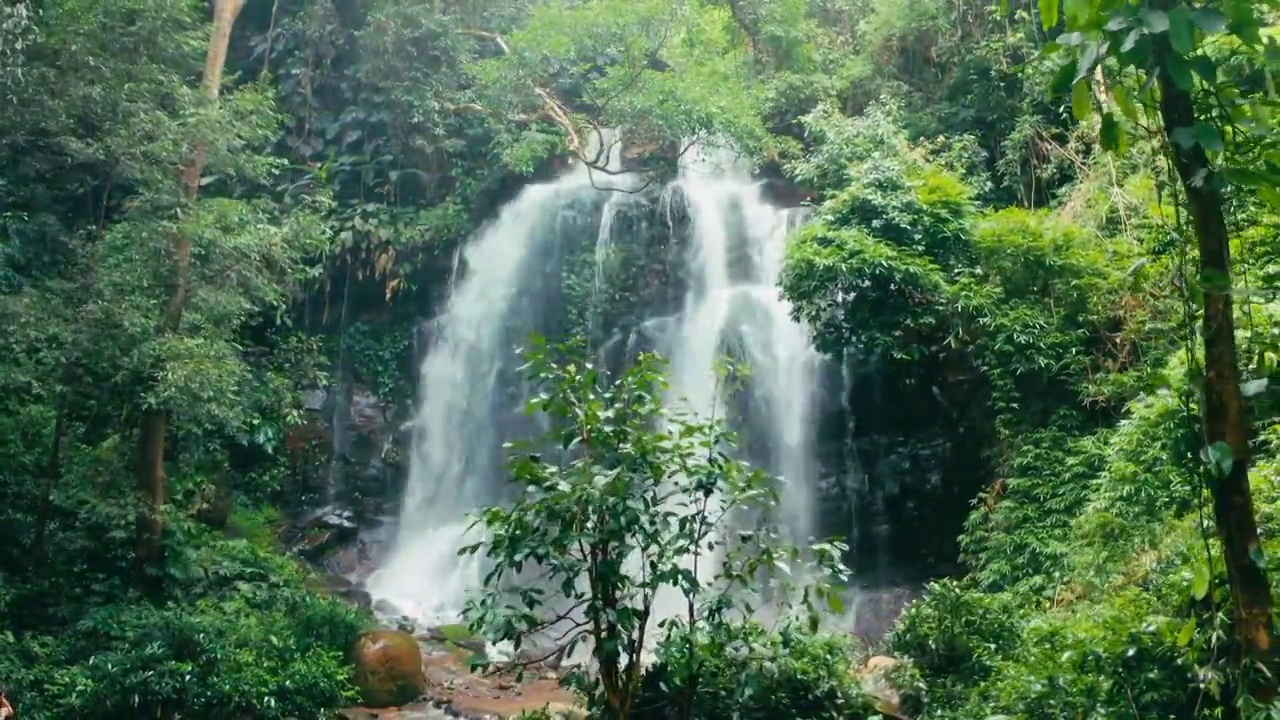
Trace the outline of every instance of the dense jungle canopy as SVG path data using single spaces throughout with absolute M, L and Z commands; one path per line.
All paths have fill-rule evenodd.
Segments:
M 650 666 L 635 663 L 650 605 L 620 599 L 594 545 L 581 566 L 565 560 L 585 539 L 554 524 L 580 510 L 612 519 L 601 548 L 700 546 L 696 531 L 661 527 L 628 512 L 655 498 L 629 487 L 597 492 L 599 476 L 630 477 L 634 458 L 731 500 L 758 496 L 735 460 L 697 478 L 688 460 L 705 449 L 653 428 L 660 371 L 644 363 L 605 393 L 592 373 L 542 357 L 529 364 L 548 389 L 537 409 L 598 464 L 576 475 L 512 460 L 511 475 L 548 494 L 484 512 L 497 531 L 490 558 L 515 572 L 527 561 L 590 576 L 597 666 L 575 685 L 584 711 L 597 718 L 939 718 L 1280 718 L 1280 657 L 1275 626 L 1280 527 L 1280 406 L 1269 374 L 1280 371 L 1280 1 L 1235 0 L 8 0 L 0 8 L 0 689 L 22 718 L 323 718 L 372 698 L 352 645 L 379 622 L 353 587 L 335 588 L 311 550 L 315 509 L 396 505 L 414 439 L 394 429 L 373 450 L 350 450 L 314 395 L 375 397 L 389 427 L 412 417 L 422 351 L 457 279 L 460 250 L 523 189 L 585 165 L 602 193 L 642 194 L 677 175 L 691 145 L 713 143 L 744 157 L 775 203 L 809 208 L 787 243 L 779 289 L 818 352 L 846 370 L 823 389 L 857 421 L 824 425 L 824 442 L 863 453 L 822 509 L 846 523 L 835 548 L 854 580 L 927 584 L 883 638 L 856 638 L 832 618 L 848 614 L 834 594 L 808 620 L 755 624 L 716 609 L 667 628 Z M 672 249 L 637 232 L 610 255 L 617 281 L 602 292 L 593 248 L 567 248 L 551 281 L 560 300 L 551 340 L 596 347 L 681 281 Z M 508 640 L 537 623 L 480 602 L 470 631 Z M 856 671 L 872 654 L 894 657 L 890 705 Z M 726 580 L 751 586 L 776 548 Z M 599 141 L 617 131 L 624 140 L 618 159 Z

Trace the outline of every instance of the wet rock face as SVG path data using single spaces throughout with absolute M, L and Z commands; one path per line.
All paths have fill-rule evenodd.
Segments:
M 379 566 L 385 558 L 395 531 L 395 523 L 393 519 L 381 517 L 367 517 L 360 521 L 356 534 L 345 542 L 334 546 L 316 561 L 327 572 L 346 577 L 356 582 L 364 582 Z
M 349 543 L 357 538 L 359 530 L 354 511 L 331 504 L 300 518 L 294 522 L 287 532 L 287 536 L 292 552 L 308 560 L 318 560 L 339 546 Z
M 849 360 L 844 369 L 825 378 L 820 393 L 839 402 L 827 402 L 825 415 L 818 421 L 819 464 L 828 480 L 819 498 L 823 533 L 847 538 L 852 550 L 847 560 L 858 579 L 885 587 L 913 584 L 956 572 L 960 536 L 973 499 L 991 476 L 986 450 L 990 445 L 987 422 L 974 414 L 985 405 L 972 383 L 947 380 L 947 368 L 925 362 Z
M 340 373 L 340 380 L 332 387 L 308 391 L 303 398 L 304 420 L 288 430 L 285 440 L 290 455 L 293 475 L 301 480 L 300 492 L 306 503 L 341 501 L 354 506 L 363 506 L 363 500 L 373 499 L 379 505 L 392 500 L 404 470 L 405 450 L 412 438 L 404 430 L 404 421 L 409 411 L 409 398 L 394 400 L 380 397 L 369 388 L 350 379 L 360 368 L 349 368 Z
M 311 587 L 319 592 L 342 600 L 360 609 L 368 611 L 372 609 L 372 599 L 370 594 L 360 586 L 348 579 L 339 575 L 328 574 L 319 576 L 309 582 Z
M 365 633 L 359 637 L 351 654 L 355 668 L 355 683 L 360 691 L 365 707 L 378 708 L 399 706 L 415 701 L 427 691 L 427 680 L 423 667 L 423 657 L 417 641 L 409 634 L 393 630 L 382 629 Z
M 892 587 L 863 590 L 857 594 L 853 607 L 854 618 L 852 634 L 865 644 L 870 645 L 877 643 L 887 635 L 908 605 L 923 593 L 919 587 Z

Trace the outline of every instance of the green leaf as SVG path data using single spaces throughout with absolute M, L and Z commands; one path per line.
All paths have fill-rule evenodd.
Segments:
M 1051 92 L 1054 96 L 1065 95 L 1069 93 L 1071 87 L 1075 81 L 1075 67 L 1072 63 L 1068 62 L 1059 67 L 1050 85 Z
M 1138 122 L 1139 118 L 1137 109 L 1132 95 L 1127 87 L 1121 84 L 1117 84 L 1112 87 L 1112 96 L 1117 106 L 1123 115 L 1132 122 Z
M 1192 13 L 1193 20 L 1198 27 L 1207 34 L 1217 34 L 1226 31 L 1228 24 L 1228 19 L 1226 15 L 1216 8 L 1210 7 L 1203 7 L 1196 10 Z
M 1078 62 L 1075 78 L 1078 81 L 1088 76 L 1096 63 L 1101 53 L 1105 52 L 1106 47 L 1106 43 L 1090 42 L 1085 48 Z
M 1071 104 L 1073 116 L 1080 122 L 1086 119 L 1092 114 L 1092 93 L 1090 84 L 1086 78 L 1078 81 L 1072 86 Z
M 1081 45 L 1085 39 L 1085 35 L 1080 32 L 1070 32 L 1061 34 L 1056 39 L 1053 44 L 1065 47 L 1073 47 Z
M 1168 31 L 1171 45 L 1174 52 L 1184 56 L 1191 54 L 1194 49 L 1194 27 L 1190 10 L 1186 5 L 1178 4 L 1168 12 Z
M 1213 60 L 1205 55 L 1199 55 L 1189 59 L 1190 68 L 1208 84 L 1212 85 L 1216 84 L 1218 78 L 1217 67 Z
M 1170 140 L 1176 145 L 1184 149 L 1189 149 L 1193 147 L 1196 142 L 1193 129 L 1189 127 L 1180 127 L 1174 129 L 1170 134 Z
M 827 602 L 829 610 L 836 615 L 843 615 L 845 611 L 845 606 L 843 600 L 837 592 L 833 591 L 827 591 Z
M 1226 477 L 1230 472 L 1234 464 L 1233 452 L 1228 444 L 1222 441 L 1218 441 L 1201 449 L 1201 459 L 1219 478 Z
M 1093 9 L 1091 0 L 1064 0 L 1064 12 L 1068 27 L 1077 27 L 1086 24 Z
M 1100 141 L 1104 149 L 1113 152 L 1121 152 L 1123 148 L 1124 133 L 1120 125 L 1115 116 L 1112 112 L 1108 111 L 1102 114 L 1100 132 Z
M 1114 13 L 1103 28 L 1109 32 L 1118 32 L 1126 28 L 1130 25 L 1130 18 L 1124 14 L 1118 13 Z
M 1187 619 L 1182 626 L 1178 633 L 1176 640 L 1177 645 L 1184 647 L 1188 646 L 1193 638 L 1196 627 L 1196 622 L 1194 617 Z
M 1153 9 L 1145 9 L 1141 14 L 1143 25 L 1149 34 L 1158 34 L 1169 30 L 1169 19 L 1166 13 L 1162 11 Z
M 1190 66 L 1186 59 L 1177 54 L 1169 57 L 1165 66 L 1175 84 L 1181 89 L 1189 91 L 1193 90 L 1194 84 Z
M 1127 35 L 1120 48 L 1122 54 L 1126 54 L 1133 50 L 1139 41 L 1146 33 L 1145 28 L 1135 28 Z
M 1242 41 L 1251 48 L 1255 48 L 1262 43 L 1260 28 L 1256 19 L 1250 15 L 1242 19 L 1235 19 L 1230 21 L 1227 28 L 1230 33 L 1235 35 Z
M 1218 172 L 1229 182 L 1247 187 L 1260 188 L 1275 184 L 1273 179 L 1267 175 L 1252 169 L 1236 167 L 1222 167 Z
M 1206 565 L 1200 564 L 1196 564 L 1193 569 L 1191 589 L 1193 599 L 1199 601 L 1204 599 L 1208 594 L 1210 583 L 1210 574 Z
M 1197 123 L 1193 129 L 1193 133 L 1195 141 L 1204 147 L 1207 152 L 1219 153 L 1224 150 L 1224 142 L 1220 131 L 1214 124 L 1202 121 Z
M 1044 30 L 1048 30 L 1057 25 L 1059 17 L 1059 7 L 1058 0 L 1038 0 L 1038 7 L 1041 19 L 1042 26 Z
M 1240 384 L 1241 394 L 1247 398 L 1256 396 L 1264 392 L 1268 385 L 1269 379 L 1265 377 L 1250 380 Z

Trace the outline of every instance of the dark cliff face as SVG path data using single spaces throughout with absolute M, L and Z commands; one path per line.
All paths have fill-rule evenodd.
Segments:
M 928 361 L 902 362 L 874 362 L 851 355 L 840 369 L 828 375 L 824 388 L 844 399 L 820 420 L 820 456 L 827 478 L 822 520 L 824 529 L 845 530 L 851 546 L 851 562 L 859 579 L 872 584 L 912 583 L 958 572 L 958 539 L 972 501 L 989 477 L 987 423 L 973 415 L 975 387 L 949 381 L 941 364 Z

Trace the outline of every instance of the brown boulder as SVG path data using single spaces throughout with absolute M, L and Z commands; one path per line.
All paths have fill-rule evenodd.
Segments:
M 875 699 L 878 712 L 890 719 L 907 720 L 903 709 L 903 702 L 899 690 L 892 681 L 893 673 L 900 667 L 900 663 L 896 658 L 880 655 L 870 657 L 856 673 L 863 691 Z
M 427 681 L 424 671 L 421 650 L 416 640 L 409 634 L 395 630 L 381 629 L 365 633 L 358 638 L 353 649 L 353 662 L 355 666 L 355 683 L 360 690 L 364 705 L 373 708 L 393 707 L 410 703 L 425 693 Z

